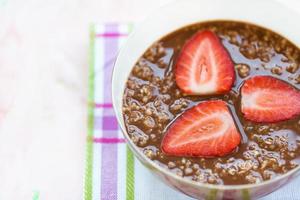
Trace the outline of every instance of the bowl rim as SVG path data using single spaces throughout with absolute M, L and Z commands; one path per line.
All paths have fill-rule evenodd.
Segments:
M 169 170 L 161 166 L 153 161 L 143 154 L 141 150 L 133 143 L 128 134 L 124 126 L 122 126 L 123 122 L 121 118 L 117 117 L 117 121 L 122 132 L 125 138 L 126 142 L 134 153 L 139 155 L 135 155 L 138 159 L 142 158 L 149 165 L 154 169 L 165 175 L 169 176 L 179 182 L 182 182 L 188 185 L 192 185 L 194 187 L 201 187 L 206 188 L 212 190 L 220 190 L 224 191 L 233 190 L 246 190 L 268 185 L 286 178 L 290 176 L 300 170 L 300 165 L 291 170 L 284 174 L 276 176 L 277 177 L 258 183 L 245 184 L 231 185 L 216 185 L 212 184 L 193 181 L 189 179 L 179 176 L 173 173 Z M 114 86 L 116 69 L 120 62 L 120 57 L 126 49 L 126 40 L 125 45 L 123 45 L 120 49 L 118 53 L 117 57 L 114 63 L 112 74 L 112 101 L 114 112 L 118 115 L 119 112 L 117 106 Z M 199 20 L 199 22 L 220 21 L 224 20 L 227 21 L 232 21 L 243 22 L 261 27 L 266 28 L 282 36 L 283 35 L 278 32 L 258 24 L 254 22 L 241 20 L 229 19 L 224 19 L 217 20 L 219 19 L 211 20 Z M 295 13 L 300 17 L 300 13 L 296 12 L 277 0 L 265 0 L 265 1 L 273 4 L 277 4 L 281 6 L 295 14 Z M 145 20 L 141 21 L 133 31 L 129 35 L 127 39 L 128 40 L 134 37 L 139 30 L 139 24 L 148 21 L 146 20 L 151 20 L 148 15 Z M 182 1 L 186 0 L 174 0 L 164 5 L 157 8 L 154 13 L 161 9 L 171 5 L 175 2 Z M 289 40 L 299 48 L 300 47 L 300 43 L 295 43 L 287 37 L 288 41 Z M 189 26 L 195 23 L 187 24 L 184 26 Z M 123 112 L 121 114 L 123 117 Z M 282 37 L 286 38 L 285 36 Z

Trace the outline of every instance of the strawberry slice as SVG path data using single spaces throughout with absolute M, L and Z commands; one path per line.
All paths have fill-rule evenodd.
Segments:
M 256 122 L 276 122 L 284 120 L 290 119 L 300 114 L 300 91 L 285 82 L 270 76 L 256 76 L 247 80 L 246 80 L 241 90 L 241 109 L 243 114 L 246 119 Z
M 237 129 L 227 106 L 225 102 L 220 100 L 213 100 L 200 103 L 185 112 L 174 121 L 167 130 L 162 142 L 162 149 L 166 154 L 176 156 L 212 157 L 219 156 L 223 156 L 233 151 L 239 144 L 241 140 L 241 137 Z
M 175 77 L 178 87 L 184 92 L 188 94 L 195 95 L 224 94 L 230 90 L 235 80 L 234 65 L 228 53 L 217 36 L 217 35 L 210 31 L 206 30 L 201 32 L 196 33 L 191 39 L 186 42 L 181 51 L 175 65 Z

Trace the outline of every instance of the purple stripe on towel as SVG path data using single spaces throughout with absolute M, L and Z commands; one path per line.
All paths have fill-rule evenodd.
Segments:
M 93 142 L 96 143 L 112 144 L 125 143 L 125 139 L 123 138 L 93 138 Z
M 96 108 L 112 108 L 112 106 L 113 108 L 112 103 L 105 103 L 99 104 L 101 103 L 95 103 L 94 106 Z
M 102 173 L 101 180 L 101 200 L 116 200 L 118 199 L 117 194 L 117 145 L 107 144 L 102 144 L 102 160 L 101 175 Z
M 117 120 L 115 116 L 103 116 L 103 121 L 102 119 L 103 125 L 102 123 L 102 128 L 104 131 L 109 130 L 118 130 L 118 124 Z
M 108 33 L 104 33 L 96 34 L 96 37 L 125 37 L 129 35 L 127 34 L 115 32 L 106 32 Z
M 117 152 L 118 148 L 117 145 L 112 145 L 108 143 L 104 143 L 106 144 L 102 144 L 102 158 L 101 181 L 101 200 L 118 200 L 117 193 L 117 174 L 118 174 L 117 170 L 118 166 L 117 159 Z M 113 62 L 109 62 L 116 57 L 118 49 L 118 37 L 104 37 L 104 59 L 103 63 L 107 63 L 103 65 L 104 69 L 104 75 L 103 94 L 105 106 L 107 103 L 111 103 L 111 77 Z M 116 129 L 116 131 L 103 131 L 102 138 L 117 138 L 118 134 L 118 127 L 112 124 L 108 124 L 106 128 L 112 129 Z M 118 25 L 106 25 L 104 32 L 118 32 Z M 103 118 L 103 124 L 107 120 L 104 116 Z M 105 114 L 106 109 L 103 109 L 103 117 Z
M 104 38 L 104 67 L 104 72 L 103 70 L 104 75 L 103 78 L 104 76 L 103 92 L 104 90 L 103 97 L 103 102 L 100 103 L 103 103 L 108 104 L 112 102 L 111 91 L 111 81 L 114 62 L 116 58 L 118 50 L 118 37 L 114 38 L 111 38 L 108 37 Z M 106 31 L 110 32 L 112 31 L 117 32 L 117 26 L 115 25 L 109 25 L 111 26 L 106 26 L 107 30 Z

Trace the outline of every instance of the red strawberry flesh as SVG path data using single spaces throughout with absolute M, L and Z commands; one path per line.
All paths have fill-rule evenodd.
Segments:
M 191 95 L 198 95 L 221 94 L 228 92 L 231 88 L 235 80 L 234 65 L 228 53 L 215 33 L 207 30 L 196 33 L 191 39 L 186 42 L 179 55 L 175 65 L 175 77 L 178 87 L 184 92 Z
M 200 103 L 197 105 L 186 111 L 173 122 L 168 129 L 163 139 L 162 145 L 162 149 L 166 154 L 176 156 L 212 157 L 223 156 L 233 151 L 239 144 L 241 140 L 241 137 L 237 129 L 227 106 L 225 102 L 220 100 L 213 100 Z
M 256 76 L 247 80 L 246 80 L 241 90 L 241 109 L 243 114 L 246 119 L 256 122 L 277 122 L 290 119 L 299 115 L 300 113 L 300 91 L 283 81 L 270 76 Z

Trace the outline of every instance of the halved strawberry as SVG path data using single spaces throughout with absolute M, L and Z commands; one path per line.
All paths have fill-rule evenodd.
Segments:
M 175 76 L 176 82 L 179 88 L 188 94 L 195 95 L 224 94 L 230 90 L 235 80 L 234 65 L 228 53 L 218 37 L 212 31 L 207 30 L 196 33 L 191 39 L 186 42 L 181 51 L 175 65 Z
M 237 129 L 227 106 L 225 102 L 220 100 L 213 100 L 200 103 L 185 112 L 174 121 L 167 130 L 162 142 L 162 151 L 169 155 L 182 156 L 209 157 L 222 156 L 229 153 L 238 146 L 241 140 L 241 137 Z
M 300 114 L 300 91 L 285 82 L 270 76 L 256 76 L 247 80 L 246 80 L 241 90 L 241 109 L 243 114 L 246 119 L 256 122 L 276 122 L 284 120 L 290 119 Z

